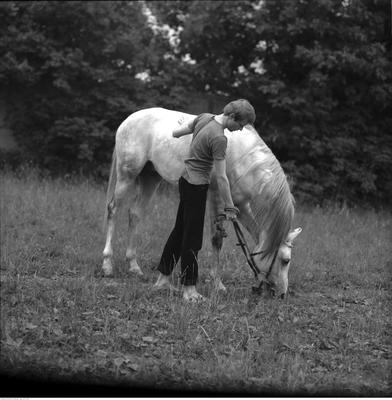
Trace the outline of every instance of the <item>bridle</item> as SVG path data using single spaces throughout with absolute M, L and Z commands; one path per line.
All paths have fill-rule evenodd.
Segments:
M 258 286 L 252 288 L 253 291 L 257 293 L 262 293 L 262 285 L 265 284 L 269 287 L 270 290 L 274 291 L 273 285 L 268 279 L 272 270 L 274 264 L 276 260 L 279 248 L 274 253 L 274 255 L 268 270 L 267 273 L 260 271 L 255 262 L 253 256 L 264 253 L 261 251 L 252 253 L 249 248 L 246 242 L 245 238 L 237 220 L 233 218 L 232 222 L 238 241 L 237 246 L 241 247 L 244 253 L 248 263 L 255 276 Z M 290 247 L 292 247 L 292 245 L 286 242 L 284 243 Z M 264 276 L 258 277 L 263 274 Z

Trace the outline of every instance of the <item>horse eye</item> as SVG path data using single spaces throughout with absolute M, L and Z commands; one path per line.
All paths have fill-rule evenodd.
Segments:
M 281 261 L 283 265 L 288 265 L 290 261 L 290 259 L 282 259 Z

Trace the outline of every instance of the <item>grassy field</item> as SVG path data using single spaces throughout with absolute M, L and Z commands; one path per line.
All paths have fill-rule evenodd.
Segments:
M 156 277 L 155 267 L 174 220 L 177 202 L 172 192 L 163 191 L 154 199 L 148 219 L 143 224 L 138 238 L 139 262 L 146 275 L 141 278 L 128 274 L 125 258 L 126 224 L 123 218 L 115 243 L 115 277 L 111 279 L 100 278 L 101 253 L 103 249 L 102 218 L 105 200 L 105 188 L 88 181 L 73 182 L 62 179 L 41 179 L 33 172 L 24 171 L 18 175 L 2 172 L 1 177 L 1 344 L 0 367 L 4 376 L 31 378 L 35 382 L 68 382 L 93 385 L 106 395 L 120 389 L 130 395 L 144 389 L 244 394 L 317 395 L 391 395 L 391 247 L 392 217 L 390 213 L 347 209 L 297 208 L 295 225 L 304 228 L 294 247 L 290 276 L 290 294 L 287 302 L 261 299 L 251 293 L 253 276 L 236 244 L 233 230 L 229 226 L 223 253 L 227 293 L 214 293 L 207 271 L 212 256 L 208 231 L 200 257 L 200 292 L 210 299 L 203 305 L 186 305 L 177 294 L 149 292 Z M 19 386 L 7 391 L 3 385 L 0 394 L 27 395 L 28 386 Z M 46 391 L 43 383 L 39 390 Z

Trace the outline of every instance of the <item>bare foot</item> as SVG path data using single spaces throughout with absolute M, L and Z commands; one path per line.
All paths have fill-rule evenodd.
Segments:
M 184 289 L 183 297 L 185 301 L 193 302 L 197 302 L 206 301 L 207 299 L 199 293 L 196 290 L 195 286 L 185 286 Z
M 170 281 L 170 276 L 167 276 L 160 273 L 156 282 L 153 286 L 152 289 L 155 290 L 167 289 L 175 291 L 179 291 L 179 289 L 172 285 L 172 284 Z

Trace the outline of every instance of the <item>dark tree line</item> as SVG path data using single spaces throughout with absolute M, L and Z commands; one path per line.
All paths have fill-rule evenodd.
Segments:
M 78 170 L 99 175 L 106 175 L 116 127 L 131 113 L 142 108 L 153 106 L 182 109 L 188 105 L 190 92 L 219 94 L 229 99 L 246 96 L 257 108 L 256 128 L 275 153 L 294 183 L 293 191 L 299 198 L 320 201 L 325 199 L 388 204 L 392 193 L 391 167 L 392 163 L 392 117 L 391 6 L 389 0 L 267 0 L 260 1 L 70 2 L 8 2 L 0 4 L 0 85 L 9 105 L 11 124 L 20 146 L 41 166 L 55 170 Z M 169 26 L 178 37 L 177 41 L 170 40 Z M 151 23 L 147 7 L 159 25 Z

